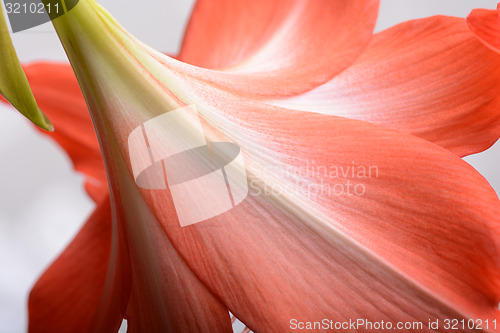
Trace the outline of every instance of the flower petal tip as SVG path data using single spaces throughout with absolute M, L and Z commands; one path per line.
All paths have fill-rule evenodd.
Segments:
M 54 131 L 54 127 L 52 123 L 48 117 L 45 114 L 44 115 L 40 109 L 41 117 L 41 121 L 37 122 L 32 122 L 39 127 L 47 131 L 52 132 Z

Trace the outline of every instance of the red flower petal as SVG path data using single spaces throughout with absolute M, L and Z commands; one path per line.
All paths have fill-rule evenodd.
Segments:
M 367 123 L 324 115 L 265 108 L 226 99 L 226 106 L 210 116 L 227 119 L 223 132 L 243 149 L 250 185 L 254 179 L 260 182 L 258 188 L 281 192 L 267 196 L 253 192 L 232 210 L 202 222 L 185 227 L 179 227 L 176 210 L 167 191 L 140 190 L 147 203 L 129 187 L 132 179 L 120 156 L 126 156 L 127 147 L 114 147 L 122 151 L 111 159 L 119 171 L 114 185 L 126 199 L 121 207 L 130 226 L 138 220 L 137 213 L 142 216 L 155 215 L 175 248 L 203 283 L 239 318 L 255 331 L 280 332 L 288 330 L 291 319 L 320 321 L 325 317 L 335 321 L 363 318 L 373 321 L 420 321 L 426 323 L 428 319 L 465 318 L 499 319 L 497 307 L 499 298 L 500 274 L 498 251 L 499 243 L 500 203 L 493 189 L 472 167 L 447 150 L 415 137 Z M 377 176 L 365 177 L 350 174 L 330 176 L 331 168 L 356 166 L 377 167 Z M 327 173 L 309 170 L 309 175 L 298 177 L 292 172 L 282 176 L 271 168 L 303 169 L 314 162 L 317 167 L 327 168 Z M 145 261 L 151 255 L 165 251 L 165 247 L 152 245 L 148 253 L 139 254 Z M 348 181 L 362 185 L 363 195 L 347 192 Z M 343 187 L 343 193 L 336 195 L 310 189 L 334 190 L 337 185 Z M 108 133 L 108 138 L 119 135 L 110 142 L 124 142 L 119 133 Z M 149 224 L 149 236 L 159 233 L 155 224 Z M 151 270 L 143 270 L 152 278 L 158 275 Z M 134 237 L 148 238 L 130 230 Z M 207 188 L 197 188 L 195 192 L 207 192 Z M 192 209 L 196 209 L 197 203 L 192 201 Z M 207 200 L 215 200 L 207 193 Z
M 107 197 L 99 205 L 81 230 L 72 242 L 59 257 L 44 273 L 32 289 L 29 300 L 29 332 L 89 332 L 94 321 L 103 292 L 110 259 L 111 243 L 112 239 L 111 210 L 109 197 Z M 106 317 L 109 326 L 117 330 L 121 322 L 121 316 Z M 126 294 L 125 290 L 120 291 Z
M 124 190 L 122 206 L 125 219 L 123 226 L 126 230 L 130 252 L 132 281 L 132 290 L 127 312 L 128 332 L 211 332 L 215 333 L 232 332 L 232 327 L 228 311 L 225 305 L 210 292 L 199 280 L 173 246 L 150 210 L 146 208 L 136 209 L 139 202 L 144 203 L 133 182 L 129 182 Z M 127 201 L 135 195 L 139 201 L 131 202 Z
M 50 118 L 54 118 L 55 131 L 50 133 L 45 131 L 41 132 L 51 137 L 67 152 L 73 163 L 74 169 L 86 175 L 85 188 L 94 201 L 99 202 L 108 192 L 106 176 L 98 143 L 87 108 L 70 64 L 40 62 L 23 66 L 39 107 Z
M 199 0 L 196 4 L 185 35 L 179 59 L 198 66 L 217 69 L 230 67 L 229 71 L 240 73 L 244 79 L 231 80 L 231 76 L 224 76 L 219 83 L 224 85 L 229 77 L 231 81 L 229 85 L 246 93 L 269 96 L 290 95 L 308 90 L 326 81 L 346 68 L 361 54 L 371 38 L 378 11 L 379 0 L 341 1 L 319 0 L 312 1 L 282 0 L 277 1 L 257 0 L 251 1 L 213 0 Z
M 478 9 L 473 10 L 467 18 L 467 22 L 471 31 L 486 45 L 497 52 L 500 52 L 500 3 L 496 10 Z
M 375 35 L 374 40 L 354 65 L 326 84 L 300 96 L 272 103 L 296 109 L 339 115 L 384 125 L 416 135 L 446 148 L 461 156 L 479 152 L 491 146 L 500 137 L 500 56 L 483 46 L 469 31 L 463 19 L 447 17 L 434 17 L 403 23 Z
M 132 266 L 133 295 L 129 314 L 142 322 L 146 315 L 140 309 L 142 304 L 160 304 L 164 302 L 165 281 L 173 281 L 174 296 L 185 295 L 187 289 L 173 272 L 184 272 L 182 266 L 174 271 L 173 264 L 180 257 L 207 288 L 205 294 L 216 314 L 222 309 L 211 294 L 256 331 L 289 331 L 291 319 L 308 320 L 363 318 L 373 321 L 426 321 L 430 318 L 467 318 L 498 319 L 499 281 L 498 233 L 500 203 L 494 190 L 472 167 L 447 150 L 414 136 L 363 122 L 336 117 L 281 109 L 246 100 L 239 94 L 231 95 L 205 82 L 222 82 L 216 71 L 202 70 L 153 54 L 169 65 L 167 69 L 148 55 L 155 51 L 141 48 L 117 29 L 110 33 L 113 22 L 101 9 L 88 2 L 78 8 L 66 31 L 55 23 L 65 44 L 78 47 L 67 49 L 82 83 L 102 144 L 117 214 L 131 250 Z M 196 104 L 208 142 L 227 141 L 236 143 L 242 150 L 252 193 L 235 208 L 205 221 L 185 227 L 179 226 L 176 210 L 168 191 L 134 190 L 128 143 L 130 132 L 148 120 L 187 104 Z M 269 171 L 269 167 L 300 169 L 313 161 L 324 168 L 356 166 L 377 167 L 377 177 L 340 172 L 335 176 L 318 171 L 301 176 Z M 165 327 L 177 327 L 164 312 L 149 308 L 151 320 Z M 103 24 L 102 35 L 75 35 L 82 25 Z M 185 201 L 195 209 L 202 200 L 218 200 L 203 185 L 190 191 L 206 196 L 198 201 Z M 315 191 L 315 187 L 335 189 L 335 185 L 343 186 L 343 192 L 338 195 Z M 160 268 L 155 257 L 165 251 L 174 256 Z M 361 195 L 348 193 L 348 181 L 364 186 Z M 193 123 L 185 120 L 178 129 L 182 133 L 193 133 Z M 268 196 L 254 191 L 277 187 L 283 191 Z M 195 285 L 196 279 L 187 271 L 187 286 Z M 222 316 L 213 321 L 215 327 L 225 321 Z M 133 329 L 148 328 L 148 324 L 140 322 Z M 207 313 L 193 306 L 205 321 Z M 251 187 L 254 180 L 261 182 L 256 188 Z M 120 53 L 113 53 L 113 47 L 120 48 Z M 235 75 L 234 82 L 245 82 Z M 177 302 L 168 300 L 168 308 Z M 118 80 L 117 73 L 127 79 Z M 200 81 L 199 73 L 207 74 Z

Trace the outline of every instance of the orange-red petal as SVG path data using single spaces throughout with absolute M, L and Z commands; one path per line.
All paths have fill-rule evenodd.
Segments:
M 129 192 L 124 194 L 124 214 L 127 220 L 126 225 L 130 247 L 132 283 L 131 295 L 127 310 L 128 332 L 134 333 L 151 332 L 191 332 L 232 333 L 232 327 L 227 307 L 199 280 L 173 246 L 168 237 L 163 231 L 158 221 L 147 207 L 140 195 L 134 197 L 139 200 L 127 201 L 135 196 L 131 193 L 139 193 L 132 182 Z
M 288 330 L 293 317 L 302 321 L 321 321 L 324 317 L 336 321 L 363 318 L 373 321 L 425 321 L 429 319 L 466 318 L 500 319 L 497 308 L 500 282 L 499 245 L 500 202 L 493 189 L 475 170 L 455 155 L 442 148 L 415 137 L 364 122 L 316 114 L 273 109 L 262 109 L 255 104 L 245 106 L 236 102 L 220 112 L 232 121 L 223 130 L 244 152 L 250 186 L 256 180 L 254 191 L 240 204 L 228 212 L 188 227 L 179 227 L 175 209 L 169 196 L 161 191 L 140 190 L 150 208 L 162 225 L 172 243 L 196 274 L 235 315 L 256 331 L 279 332 Z M 365 175 L 351 174 L 351 167 L 365 167 Z M 300 170 L 307 170 L 306 176 L 296 177 Z M 339 167 L 349 171 L 331 174 Z M 366 173 L 370 167 L 376 168 L 370 177 Z
M 343 1 L 317 0 L 289 0 L 269 1 L 265 0 L 245 1 L 219 0 L 215 1 L 199 0 L 196 4 L 186 31 L 181 50 L 179 60 L 202 67 L 214 69 L 225 68 L 240 78 L 233 81 L 232 76 L 206 77 L 210 80 L 217 80 L 219 84 L 225 84 L 246 94 L 271 96 L 290 95 L 308 90 L 326 81 L 346 68 L 358 57 L 371 39 L 378 11 L 379 0 Z
M 496 10 L 478 9 L 473 10 L 467 18 L 467 22 L 471 31 L 487 46 L 497 52 L 500 52 L 500 3 Z
M 165 269 L 154 263 L 154 250 L 169 252 L 170 243 L 210 293 L 256 331 L 282 332 L 290 330 L 290 320 L 356 319 L 427 322 L 429 318 L 467 318 L 498 319 L 499 281 L 498 231 L 500 206 L 497 195 L 485 180 L 469 165 L 445 149 L 417 137 L 365 122 L 337 117 L 282 109 L 255 102 L 206 83 L 220 72 L 205 70 L 206 78 L 195 77 L 201 70 L 164 57 L 138 45 L 118 28 L 102 9 L 88 2 L 73 11 L 72 20 L 65 21 L 72 29 L 54 22 L 64 43 L 74 48 L 66 48 L 78 74 L 102 141 L 117 210 L 126 220 L 126 231 L 130 247 L 144 263 L 142 274 L 132 274 L 132 284 L 144 278 L 146 288 L 136 290 L 138 299 L 143 295 L 145 303 L 158 302 L 163 295 L 157 272 L 171 272 L 170 261 Z M 128 143 L 130 133 L 142 123 L 186 104 L 196 104 L 206 140 L 235 142 L 241 148 L 252 193 L 235 208 L 205 221 L 184 227 L 179 226 L 176 210 L 168 191 L 134 190 Z M 103 24 L 102 35 L 73 35 L 82 25 Z M 158 222 L 169 239 L 144 248 L 151 235 L 160 235 Z M 373 176 L 353 174 L 346 167 L 376 167 Z M 207 195 L 203 200 L 218 200 L 205 185 L 189 191 Z M 155 322 L 169 324 L 168 317 L 159 310 L 151 314 Z M 193 122 L 185 120 L 180 133 L 193 133 Z M 361 194 L 348 192 L 349 181 L 362 186 Z M 184 289 L 176 284 L 173 288 L 176 295 L 183 295 Z M 343 171 L 331 174 L 331 167 L 344 167 Z M 309 168 L 313 164 L 324 167 L 318 172 Z M 277 189 L 279 193 L 263 194 L 266 189 Z M 335 195 L 335 185 L 343 186 L 341 193 Z M 309 165 L 305 175 L 295 174 Z M 152 163 L 147 152 L 143 163 Z M 199 201 L 185 200 L 195 207 Z M 234 82 L 245 82 L 235 75 Z M 251 187 L 254 180 L 259 182 L 256 188 Z
M 110 258 L 112 235 L 111 210 L 109 196 L 101 202 L 72 242 L 59 257 L 44 273 L 32 289 L 29 300 L 29 332 L 35 333 L 42 332 L 72 332 L 90 332 L 93 324 L 97 309 L 102 297 Z M 110 317 L 106 320 L 112 323 L 111 326 L 118 328 L 121 322 L 121 317 Z
M 117 209 L 115 213 L 119 218 L 118 228 L 123 231 L 124 238 L 120 242 L 127 244 L 130 261 L 130 269 L 129 274 L 131 291 L 127 306 L 126 315 L 129 332 L 233 332 L 227 307 L 199 280 L 176 250 L 162 229 L 158 221 L 145 204 L 133 182 L 129 179 L 118 184 L 118 179 L 122 179 L 123 173 L 126 168 L 122 164 L 122 158 L 117 152 L 112 139 L 107 141 L 108 145 L 105 154 L 114 162 L 110 166 L 111 182 L 115 185 L 113 195 Z
M 273 103 L 295 109 L 338 115 L 377 123 L 410 133 L 442 146 L 461 156 L 479 152 L 490 147 L 500 137 L 500 56 L 481 44 L 469 31 L 464 19 L 440 16 L 406 22 L 375 35 L 372 42 L 355 64 L 326 84 L 300 96 L 289 99 L 272 101 Z
M 37 63 L 27 64 L 23 66 L 36 99 L 39 106 L 48 117 L 52 119 L 55 129 L 53 133 L 41 132 L 51 137 L 67 152 L 73 163 L 75 169 L 85 175 L 85 188 L 93 200 L 99 202 L 108 192 L 107 181 L 98 141 L 93 128 L 91 119 L 77 81 L 70 64 L 43 62 Z

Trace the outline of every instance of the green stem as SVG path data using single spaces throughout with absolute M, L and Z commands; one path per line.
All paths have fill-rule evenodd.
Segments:
M 22 68 L 11 39 L 4 16 L 2 4 L 0 2 L 0 94 L 15 108 L 22 114 L 36 125 L 45 130 L 53 131 L 53 125 L 43 112 L 39 109 L 26 76 Z

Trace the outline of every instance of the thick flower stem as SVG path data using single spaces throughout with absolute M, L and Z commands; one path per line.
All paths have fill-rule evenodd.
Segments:
M 139 108 L 144 119 L 152 118 L 155 114 L 162 113 L 183 106 L 176 104 L 178 99 L 166 97 L 163 89 L 157 87 L 157 79 L 144 74 L 144 70 L 150 71 L 150 66 L 162 66 L 155 61 L 151 61 L 151 56 L 145 51 L 146 47 L 138 42 L 131 36 L 94 0 L 81 0 L 73 8 L 63 15 L 52 20 L 53 25 L 67 54 L 87 103 L 89 110 L 94 111 L 93 116 L 97 116 L 97 111 L 104 120 L 110 116 L 109 111 L 118 112 L 128 119 L 134 115 L 127 114 L 127 106 L 133 106 L 135 114 Z M 110 96 L 119 96 L 119 101 L 114 102 L 121 105 L 119 110 L 101 104 L 110 102 Z M 162 77 L 163 84 L 170 79 Z M 100 77 L 95 77 L 98 72 Z

